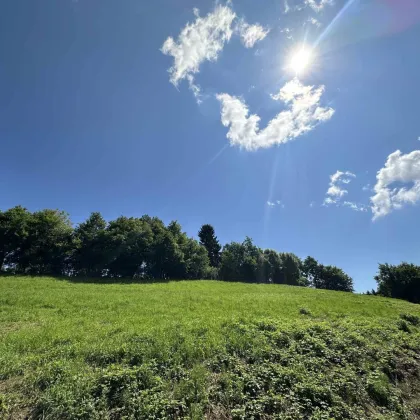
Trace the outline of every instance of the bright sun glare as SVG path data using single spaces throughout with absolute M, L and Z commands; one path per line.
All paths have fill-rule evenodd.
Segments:
M 303 46 L 293 52 L 290 59 L 289 68 L 297 74 L 303 73 L 306 69 L 307 70 L 313 58 L 311 50 Z

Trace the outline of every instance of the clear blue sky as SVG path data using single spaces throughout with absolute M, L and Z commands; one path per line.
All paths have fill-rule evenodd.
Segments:
M 65 0 L 3 0 L 0 18 L 0 178 L 2 210 L 20 204 L 31 210 L 56 207 L 68 211 L 75 224 L 97 210 L 107 218 L 148 214 L 162 218 L 166 223 L 176 218 L 192 237 L 203 223 L 213 223 L 221 243 L 252 237 L 258 246 L 293 252 L 302 257 L 310 254 L 325 264 L 339 265 L 354 278 L 358 292 L 376 286 L 373 278 L 379 262 L 397 263 L 403 260 L 420 263 L 419 209 L 420 193 L 420 3 L 416 0 L 287 0 L 244 0 L 216 5 L 213 1 Z M 311 57 L 305 69 L 296 52 L 303 50 Z

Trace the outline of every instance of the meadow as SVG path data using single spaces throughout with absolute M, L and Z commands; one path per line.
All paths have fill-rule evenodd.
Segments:
M 394 299 L 282 285 L 248 284 L 213 281 L 186 281 L 144 284 L 124 284 L 89 282 L 73 282 L 67 279 L 0 276 L 0 418 L 9 419 L 31 418 L 38 419 L 288 419 L 308 418 L 319 419 L 420 419 L 420 306 Z

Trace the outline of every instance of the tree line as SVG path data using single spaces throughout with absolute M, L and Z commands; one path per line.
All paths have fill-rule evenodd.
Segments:
M 120 279 L 127 278 L 139 281 L 184 279 L 213 279 L 254 283 L 274 283 L 353 292 L 353 280 L 341 268 L 321 264 L 309 255 L 304 261 L 292 253 L 282 253 L 269 249 L 261 249 L 247 236 L 243 242 L 231 242 L 222 247 L 212 226 L 208 224 L 203 225 L 198 233 L 199 240 L 188 237 L 178 222 L 173 221 L 166 225 L 159 218 L 146 215 L 139 218 L 122 216 L 107 222 L 100 213 L 94 212 L 83 222 L 74 227 L 67 213 L 59 210 L 47 209 L 31 212 L 20 205 L 0 212 L 0 270 L 10 273 L 21 274 Z M 404 263 L 399 266 L 380 264 L 377 277 L 378 290 L 368 293 L 405 299 L 420 303 L 420 267 Z
M 159 218 L 146 215 L 139 218 L 122 216 L 108 222 L 97 212 L 92 213 L 87 220 L 73 227 L 68 214 L 62 211 L 49 209 L 31 212 L 19 205 L 0 213 L 0 270 L 18 274 L 84 277 L 131 278 L 139 281 L 181 279 L 214 279 L 255 283 L 270 283 L 294 285 L 346 291 L 353 291 L 353 280 L 339 268 L 332 266 L 323 266 L 310 257 L 303 261 L 291 253 L 280 253 L 273 250 L 258 248 L 248 236 L 242 243 L 232 242 L 222 247 L 215 234 L 214 228 L 208 224 L 203 225 L 198 233 L 199 240 L 188 237 L 178 222 L 174 221 L 166 225 Z

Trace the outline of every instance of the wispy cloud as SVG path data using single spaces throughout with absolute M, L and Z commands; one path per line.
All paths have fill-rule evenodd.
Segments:
M 305 4 L 310 7 L 316 12 L 320 12 L 321 11 L 328 5 L 332 5 L 334 4 L 334 0 L 305 0 Z
M 266 37 L 270 30 L 258 24 L 249 24 L 243 20 L 241 20 L 238 25 L 237 29 L 242 41 L 243 45 L 247 48 L 252 48 L 257 42 L 261 41 Z
M 307 7 L 306 0 L 303 2 L 295 0 L 284 0 L 283 4 L 284 6 L 283 14 L 287 14 L 290 12 L 298 11 L 302 10 L 306 5 Z
M 317 27 L 317 28 L 321 27 L 322 24 L 315 18 L 314 17 L 310 17 L 305 23 L 309 23 Z
M 195 22 L 187 24 L 181 31 L 176 42 L 172 37 L 167 38 L 163 45 L 161 50 L 164 54 L 172 56 L 174 60 L 173 66 L 169 70 L 170 76 L 170 80 L 176 87 L 179 81 L 188 77 L 192 80 L 194 74 L 199 72 L 200 65 L 205 61 L 216 61 L 226 42 L 230 40 L 233 32 L 232 25 L 236 17 L 235 13 L 228 7 L 219 5 L 214 10 L 205 17 L 200 17 L 198 9 L 193 10 L 196 17 Z
M 348 194 L 347 185 L 357 176 L 353 173 L 348 171 L 344 172 L 338 171 L 330 176 L 330 180 L 329 187 L 327 191 L 326 196 L 323 203 L 323 206 L 328 206 L 333 205 L 339 207 L 347 207 L 354 211 L 361 212 L 366 212 L 369 208 L 365 205 L 360 203 L 356 203 L 351 201 L 343 201 L 343 198 Z
M 373 221 L 388 214 L 397 209 L 401 209 L 406 204 L 414 204 L 420 201 L 420 150 L 416 150 L 408 154 L 403 154 L 399 149 L 388 156 L 387 160 L 384 167 L 378 171 L 376 184 L 374 188 L 375 195 L 371 197 Z M 396 187 L 392 188 L 392 184 L 398 182 L 411 184 L 411 188 L 403 187 Z
M 198 9 L 194 9 L 195 21 L 192 23 L 187 23 L 178 36 L 177 40 L 168 36 L 161 49 L 162 53 L 173 57 L 173 64 L 168 71 L 170 75 L 170 81 L 176 86 L 183 80 L 187 80 L 190 89 L 193 93 L 198 103 L 202 101 L 202 97 L 200 86 L 195 83 L 195 74 L 199 72 L 201 64 L 206 61 L 217 61 L 218 58 L 226 43 L 230 41 L 231 37 L 234 35 L 240 36 L 243 45 L 247 48 L 251 48 L 258 42 L 263 40 L 269 32 L 269 29 L 264 27 L 259 24 L 249 24 L 243 18 L 235 25 L 237 17 L 233 10 L 227 5 L 217 5 L 214 10 L 205 17 L 201 17 Z
M 361 190 L 366 191 L 371 191 L 372 189 L 371 184 L 367 184 L 361 188 L 363 189 Z
M 191 75 L 187 75 L 188 85 L 189 83 L 189 88 L 192 92 L 198 104 L 201 104 L 203 100 L 203 96 L 201 92 L 201 88 L 199 85 L 195 84 L 194 77 Z
M 281 31 L 280 32 L 285 34 L 287 39 L 293 39 L 292 30 L 289 28 L 288 27 L 281 29 Z
M 356 178 L 356 175 L 348 171 L 344 172 L 338 171 L 330 176 L 329 190 L 327 190 L 326 197 L 324 201 L 324 205 L 335 204 L 339 202 L 344 196 L 348 194 L 348 190 L 347 190 L 342 186 L 350 183 L 352 178 Z
M 269 122 L 266 128 L 260 130 L 259 125 L 260 117 L 255 114 L 249 115 L 249 110 L 246 104 L 240 98 L 224 93 L 216 95 L 221 104 L 221 120 L 223 125 L 229 128 L 227 136 L 231 144 L 249 150 L 255 150 L 261 148 L 267 148 L 277 144 L 285 143 L 301 135 L 310 131 L 320 123 L 329 120 L 335 112 L 332 108 L 324 108 L 319 105 L 324 91 L 324 86 L 315 87 L 302 85 L 300 81 L 296 78 L 284 85 L 278 94 L 272 95 L 272 99 L 283 101 L 289 108 L 281 112 Z
M 278 206 L 282 208 L 285 208 L 285 205 L 279 200 L 275 200 L 277 201 L 267 201 L 267 205 L 270 207 L 273 207 Z
M 353 210 L 359 212 L 367 212 L 368 210 L 368 206 L 364 205 L 365 204 L 356 203 L 348 201 L 344 201 L 343 204 L 343 206 L 348 207 Z

